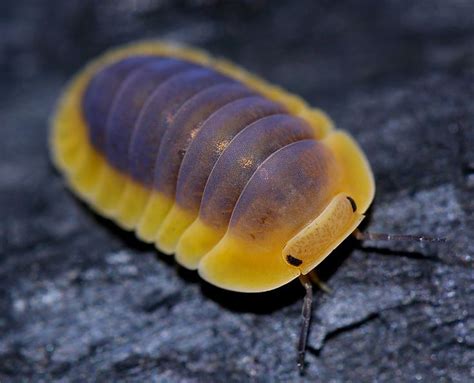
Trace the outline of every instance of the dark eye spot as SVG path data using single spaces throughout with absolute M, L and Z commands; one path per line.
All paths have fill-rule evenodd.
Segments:
M 357 208 L 356 201 L 355 203 L 354 199 L 349 196 L 345 197 L 348 199 L 351 205 L 353 212 L 356 212 Z
M 302 264 L 302 260 L 299 259 L 294 257 L 291 255 L 287 255 L 286 258 L 287 262 L 291 265 L 294 266 L 298 266 Z

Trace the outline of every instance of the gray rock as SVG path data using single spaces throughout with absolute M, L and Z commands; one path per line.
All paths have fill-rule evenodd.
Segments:
M 238 382 L 242 381 L 401 382 L 474 382 L 474 149 L 474 22 L 474 4 L 471 0 L 402 2 L 386 0 L 328 2 L 212 1 L 78 1 L 16 1 L 0 5 L 0 88 L 2 92 L 0 150 L 0 381 L 74 381 Z M 418 244 L 345 241 L 318 269 L 333 293 L 316 292 L 305 377 L 299 377 L 294 360 L 303 292 L 297 282 L 266 294 L 247 295 L 222 291 L 208 284 L 100 217 L 94 215 L 64 187 L 64 183 L 49 161 L 47 146 L 48 119 L 60 90 L 69 76 L 90 58 L 112 44 L 144 37 L 162 37 L 198 45 L 228 58 L 301 95 L 329 112 L 339 127 L 350 131 L 365 149 L 377 178 L 377 196 L 364 228 L 374 231 L 433 234 L 448 237 L 448 244 Z

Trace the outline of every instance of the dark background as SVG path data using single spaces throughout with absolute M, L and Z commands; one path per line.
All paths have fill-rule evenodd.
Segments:
M 64 183 L 49 161 L 47 146 L 48 119 L 60 91 L 69 77 L 91 58 L 110 46 L 136 39 L 156 37 L 194 44 L 231 60 L 325 109 L 341 128 L 351 132 L 366 151 L 376 176 L 377 196 L 365 227 L 369 230 L 440 235 L 450 239 L 446 245 L 429 245 L 346 241 L 318 270 L 333 293 L 316 292 L 305 380 L 322 382 L 465 382 L 474 381 L 474 217 L 474 0 L 272 1 L 160 0 L 42 0 L 1 1 L 0 7 L 0 381 L 131 381 L 184 382 L 298 381 L 295 346 L 299 329 L 302 290 L 297 282 L 271 293 L 250 295 L 225 292 L 202 282 L 197 276 L 176 266 L 171 258 L 161 255 L 92 213 L 64 188 Z

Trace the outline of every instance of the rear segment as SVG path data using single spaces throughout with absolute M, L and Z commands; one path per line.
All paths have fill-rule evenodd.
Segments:
M 51 147 L 54 160 L 66 177 L 71 188 L 101 214 L 110 218 L 126 229 L 134 230 L 139 238 L 156 244 L 157 248 L 168 253 L 176 252 L 178 262 L 199 272 L 209 282 L 226 289 L 251 292 L 269 290 L 284 284 L 314 267 L 357 226 L 373 197 L 374 189 L 371 171 L 361 151 L 350 137 L 332 129 L 331 123 L 323 113 L 309 107 L 300 99 L 264 82 L 224 61 L 212 59 L 199 51 L 154 42 L 131 45 L 107 54 L 90 64 L 71 82 L 60 101 L 52 123 Z

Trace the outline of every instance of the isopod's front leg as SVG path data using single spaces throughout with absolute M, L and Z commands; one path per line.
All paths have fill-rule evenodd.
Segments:
M 330 294 L 332 291 L 330 287 L 324 282 L 320 279 L 316 270 L 314 269 L 309 273 L 308 274 L 309 276 L 313 284 L 314 284 L 321 290 L 328 294 Z

